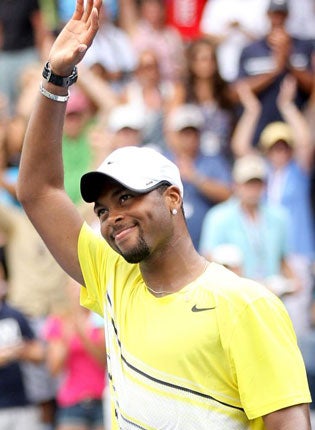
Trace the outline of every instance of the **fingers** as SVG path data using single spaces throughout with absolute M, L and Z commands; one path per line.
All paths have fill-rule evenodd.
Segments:
M 93 10 L 93 4 L 94 4 L 93 0 L 85 0 L 85 9 L 82 18 L 83 21 L 88 22 L 90 18 L 92 10 Z
M 76 5 L 75 11 L 72 17 L 72 19 L 77 20 L 79 20 L 83 22 L 90 22 L 94 13 L 94 9 L 96 9 L 98 15 L 99 12 L 102 5 L 102 0 L 77 0 Z
M 84 0 L 77 0 L 76 5 L 76 7 L 74 13 L 72 17 L 72 19 L 76 20 L 80 20 L 83 14 L 84 10 Z
M 98 28 L 98 22 L 99 14 L 102 4 L 102 0 L 89 0 L 91 4 L 90 3 L 91 8 L 86 16 L 87 20 L 86 22 L 91 26 L 95 28 L 96 23 Z
M 86 43 L 88 47 L 92 42 L 99 27 L 99 9 L 102 3 L 102 0 L 94 0 L 94 7 L 91 9 L 87 23 L 86 36 Z

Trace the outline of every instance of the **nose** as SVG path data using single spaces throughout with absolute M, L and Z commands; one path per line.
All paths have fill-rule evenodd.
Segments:
M 108 217 L 108 223 L 113 225 L 118 223 L 123 220 L 124 217 L 122 212 L 121 209 L 122 208 L 112 208 L 109 210 Z

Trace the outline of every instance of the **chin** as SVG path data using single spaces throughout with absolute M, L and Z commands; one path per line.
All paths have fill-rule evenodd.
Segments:
M 144 260 L 148 257 L 150 256 L 150 250 L 147 244 L 144 240 L 140 240 L 140 241 L 137 247 L 133 248 L 128 251 L 124 251 L 120 250 L 120 253 L 123 257 L 128 263 L 135 264 L 139 263 Z
M 121 253 L 121 254 L 126 261 L 131 264 L 135 264 L 139 263 L 147 258 L 150 254 L 149 252 L 136 252 L 132 251 L 134 252 L 127 252 Z

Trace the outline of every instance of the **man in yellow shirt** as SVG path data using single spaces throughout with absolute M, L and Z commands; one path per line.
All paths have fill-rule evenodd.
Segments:
M 308 405 L 311 401 L 303 362 L 291 323 L 281 302 L 261 285 L 239 277 L 221 266 L 207 261 L 195 250 L 188 232 L 182 207 L 184 191 L 177 166 L 150 148 L 127 147 L 116 150 L 106 158 L 97 171 L 88 173 L 81 178 L 81 193 L 85 201 L 94 203 L 94 210 L 100 221 L 101 238 L 88 227 L 64 191 L 61 141 L 63 121 L 69 86 L 76 78 L 75 65 L 80 62 L 97 31 L 100 0 L 77 0 L 76 11 L 51 48 L 39 95 L 25 138 L 18 187 L 18 195 L 26 211 L 58 262 L 72 277 L 82 284 L 81 303 L 104 316 L 112 408 L 112 429 L 246 430 L 310 430 Z

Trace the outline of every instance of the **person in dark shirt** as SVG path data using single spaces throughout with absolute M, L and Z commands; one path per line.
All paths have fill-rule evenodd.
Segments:
M 15 109 L 15 105 L 20 90 L 19 85 L 20 77 L 27 66 L 39 61 L 42 51 L 44 51 L 48 33 L 45 26 L 43 17 L 38 0 L 1 0 L 0 5 L 0 92 L 7 98 L 9 115 L 13 114 Z
M 304 40 L 293 37 L 288 33 L 285 26 L 289 15 L 289 9 L 288 0 L 271 0 L 267 9 L 267 13 L 270 24 L 270 29 L 267 35 L 263 38 L 246 46 L 242 51 L 239 66 L 239 73 L 238 82 L 245 82 L 258 97 L 262 108 L 260 118 L 257 125 L 253 144 L 258 145 L 259 136 L 264 127 L 270 123 L 276 121 L 283 121 L 283 118 L 277 106 L 276 101 L 280 89 L 284 79 L 288 75 L 293 76 L 297 83 L 297 87 L 295 103 L 300 109 L 304 107 L 311 93 L 313 86 L 313 75 L 312 66 L 313 44 L 310 40 Z
M 20 430 L 24 429 L 41 430 L 41 422 L 39 408 L 31 403 L 27 395 L 27 386 L 24 379 L 23 370 L 23 361 L 39 362 L 43 360 L 44 354 L 42 344 L 36 340 L 35 336 L 24 315 L 16 309 L 7 304 L 5 300 L 6 286 L 6 282 L 4 279 L 4 270 L 2 265 L 0 265 L 0 429 Z

